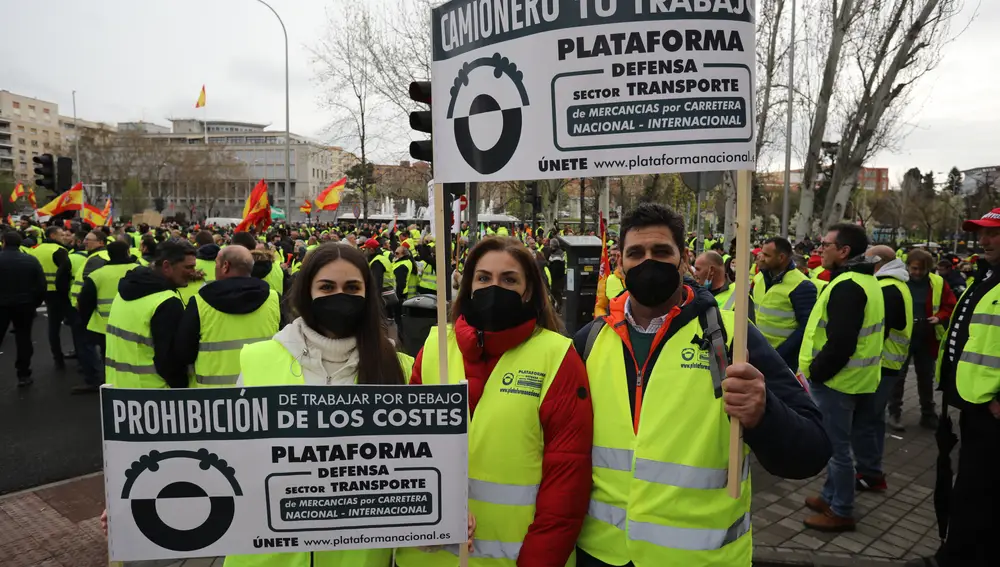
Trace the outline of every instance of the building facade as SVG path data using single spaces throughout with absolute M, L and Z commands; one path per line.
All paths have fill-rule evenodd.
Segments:
M 889 173 L 888 168 L 862 168 L 858 174 L 858 183 L 860 187 L 868 191 L 872 191 L 878 194 L 889 190 Z M 776 191 L 783 190 L 784 184 L 784 171 L 762 173 L 761 175 L 766 191 Z M 803 173 L 802 169 L 791 170 L 790 181 L 790 190 L 797 192 L 801 184 Z M 817 183 L 823 180 L 821 174 L 817 179 Z
M 267 183 L 272 207 L 285 208 L 286 185 L 284 132 L 266 130 L 269 125 L 238 121 L 172 119 L 170 128 L 146 122 L 119 123 L 117 127 L 121 139 L 137 136 L 148 146 L 146 161 L 164 160 L 162 164 L 150 162 L 143 172 L 129 173 L 143 178 L 143 185 L 148 188 L 151 199 L 163 198 L 164 213 L 169 215 L 178 212 L 200 217 L 239 217 L 251 189 L 262 179 Z M 292 133 L 291 138 L 289 170 L 292 210 L 285 213 L 292 219 L 305 218 L 297 209 L 305 199 L 311 199 L 333 181 L 342 177 L 353 162 L 351 154 L 338 147 L 331 147 Z M 120 182 L 116 188 L 112 183 L 112 194 L 119 194 L 124 188 Z M 203 167 L 201 176 L 186 170 L 195 167 Z
M 20 95 L 4 90 L 0 90 L 0 170 L 12 173 L 16 181 L 29 182 L 33 177 L 33 157 L 46 153 L 54 153 L 62 146 L 62 136 L 58 105 L 52 102 Z

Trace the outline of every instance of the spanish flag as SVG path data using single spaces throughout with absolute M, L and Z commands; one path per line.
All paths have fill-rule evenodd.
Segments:
M 76 183 L 69 191 L 65 192 L 43 207 L 37 210 L 38 216 L 52 216 L 64 213 L 70 211 L 78 211 L 83 208 L 84 200 L 84 193 L 82 183 Z
M 26 194 L 24 187 L 21 183 L 17 183 L 14 188 L 10 196 L 10 201 L 11 203 L 15 202 L 18 198 L 24 197 Z
M 81 219 L 93 228 L 105 225 L 107 219 L 96 206 L 85 203 L 81 211 Z
M 112 200 L 110 196 L 107 199 L 101 214 L 105 219 L 105 223 L 110 226 L 112 219 Z
M 300 205 L 300 212 L 307 213 L 305 214 L 310 214 L 312 210 L 313 206 L 311 202 L 307 199 L 301 207 Z
M 27 193 L 27 198 L 33 209 L 33 210 L 37 210 L 38 208 L 36 200 L 36 196 L 34 190 L 35 189 L 29 189 Z
M 259 232 L 265 230 L 271 225 L 271 212 L 267 192 L 267 184 L 262 178 L 252 191 L 245 204 L 242 222 L 233 229 L 237 232 L 245 231 L 254 226 Z
M 334 182 L 322 191 L 315 199 L 315 204 L 319 210 L 334 211 L 338 209 L 341 195 L 346 185 L 347 178 L 344 177 L 339 180 Z
M 200 93 L 196 102 L 195 108 L 203 108 L 206 104 L 206 90 L 204 84 L 201 89 Z
M 609 315 L 609 299 L 606 292 L 607 280 L 611 273 L 608 245 L 607 225 L 602 213 L 600 220 L 600 226 L 602 246 L 601 252 L 600 263 L 599 276 L 597 288 L 597 296 L 594 311 L 594 319 Z

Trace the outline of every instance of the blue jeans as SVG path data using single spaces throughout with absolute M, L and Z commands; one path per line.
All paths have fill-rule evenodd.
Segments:
M 824 501 L 829 503 L 834 514 L 841 517 L 852 517 L 855 491 L 855 471 L 851 451 L 851 442 L 852 428 L 861 396 L 841 393 L 820 383 L 811 383 L 812 395 L 823 415 L 824 427 L 832 445 L 832 457 L 828 463 L 827 476 L 821 495 Z
M 851 439 L 858 473 L 867 476 L 879 477 L 883 475 L 882 463 L 885 443 L 885 433 L 886 405 L 898 379 L 898 371 L 883 368 L 880 383 L 875 393 L 859 396 Z

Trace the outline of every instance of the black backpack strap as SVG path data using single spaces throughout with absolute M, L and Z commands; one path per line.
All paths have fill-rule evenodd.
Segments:
M 700 340 L 702 348 L 710 352 L 709 360 L 710 372 L 712 377 L 714 393 L 717 399 L 722 397 L 722 382 L 725 377 L 725 373 L 730 363 L 730 355 L 727 349 L 727 338 L 717 305 L 711 305 L 699 315 L 699 321 L 702 327 L 704 335 Z
M 585 364 L 595 344 L 599 334 L 606 324 L 603 318 L 599 318 L 594 321 L 587 335 L 584 350 L 582 358 Z

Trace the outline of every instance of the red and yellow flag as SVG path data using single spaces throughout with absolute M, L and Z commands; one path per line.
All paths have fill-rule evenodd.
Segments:
M 319 194 L 314 201 L 319 210 L 334 211 L 338 209 L 341 195 L 346 185 L 347 178 L 345 177 L 332 183 Z
M 24 197 L 26 194 L 23 184 L 17 183 L 14 188 L 11 194 L 9 199 L 11 203 L 15 202 L 19 198 Z
M 606 291 L 607 280 L 611 273 L 611 269 L 608 248 L 607 228 L 605 219 L 601 213 L 600 224 L 600 229 L 602 245 L 600 262 L 599 277 L 597 289 L 597 296 L 595 304 L 594 313 L 594 319 L 605 316 L 609 313 L 609 300 Z
M 105 225 L 107 219 L 96 206 L 89 204 L 84 204 L 81 210 L 81 220 L 94 228 Z
M 204 84 L 201 89 L 200 93 L 196 102 L 195 108 L 203 108 L 206 104 L 206 90 Z
M 35 189 L 29 189 L 27 193 L 27 198 L 29 202 L 33 209 L 33 210 L 37 210 L 38 208 L 36 200 L 36 196 L 34 190 Z
M 308 200 L 305 200 L 303 205 L 299 208 L 301 213 L 302 212 L 308 214 L 310 214 L 312 210 L 313 206 L 311 202 L 307 199 Z
M 255 227 L 260 231 L 266 230 L 271 224 L 271 212 L 267 192 L 267 184 L 262 178 L 257 184 L 246 201 L 243 214 L 243 219 L 239 225 L 235 228 L 235 232 L 246 231 L 251 227 Z
M 58 196 L 54 200 L 37 210 L 38 216 L 52 216 L 71 211 L 78 211 L 82 209 L 84 204 L 84 193 L 82 183 L 77 183 L 68 191 Z

